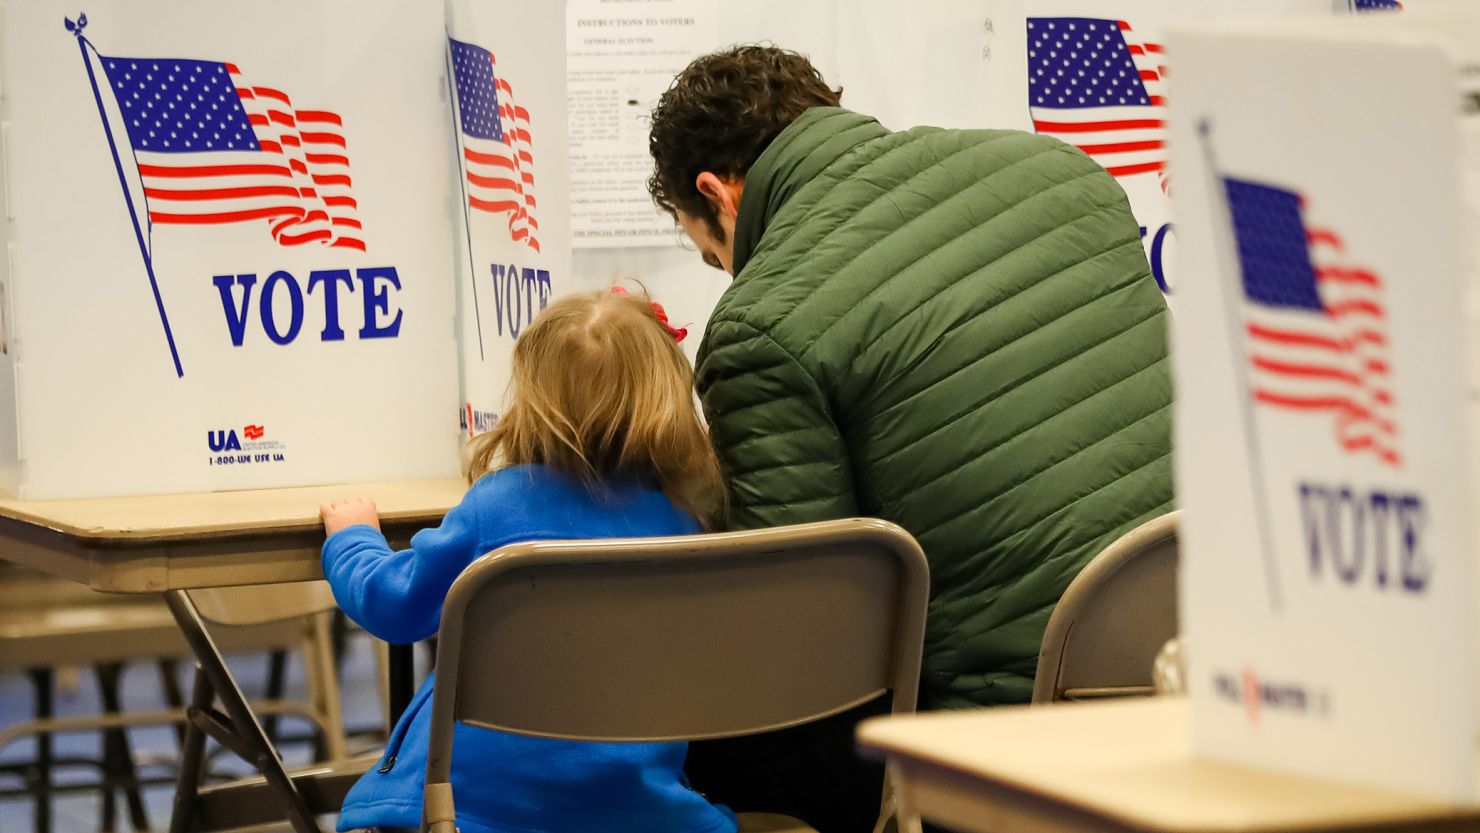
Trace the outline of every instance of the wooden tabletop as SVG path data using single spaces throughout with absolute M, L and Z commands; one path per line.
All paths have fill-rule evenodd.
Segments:
M 1441 830 L 1480 829 L 1480 809 L 1459 807 L 1406 794 L 1313 780 L 1192 758 L 1189 705 L 1183 698 L 1140 698 L 1110 702 L 1003 708 L 872 719 L 858 730 L 859 748 L 869 757 L 886 758 L 901 767 L 921 815 L 970 830 L 973 820 L 1016 821 L 1018 830 L 1268 831 L 1406 829 Z
M 460 478 L 440 479 L 187 494 L 44 501 L 23 501 L 0 497 L 0 519 L 22 522 L 57 532 L 81 542 L 102 546 L 149 545 L 177 540 L 244 533 L 320 531 L 319 506 L 330 499 L 366 495 L 375 500 L 383 522 L 390 524 L 435 522 L 462 499 L 468 485 Z
M 468 485 L 459 478 L 221 492 L 51 501 L 22 501 L 0 497 L 0 559 L 106 592 L 151 593 L 165 590 L 306 581 L 322 578 L 318 556 L 324 537 L 317 509 L 322 503 L 337 497 L 366 496 L 375 499 L 383 530 L 393 545 L 402 546 L 416 530 L 435 525 L 464 495 Z

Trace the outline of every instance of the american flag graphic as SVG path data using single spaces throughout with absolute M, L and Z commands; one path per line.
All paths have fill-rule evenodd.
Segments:
M 528 109 L 515 105 L 513 89 L 507 81 L 499 77 L 494 54 L 482 47 L 449 38 L 455 80 L 463 165 L 466 175 L 468 208 L 492 214 L 506 214 L 511 240 L 525 244 L 536 251 L 540 250 L 533 171 L 534 161 Z
M 296 110 L 285 91 L 246 83 L 233 63 L 182 59 L 123 58 L 98 56 L 120 110 L 141 179 L 149 223 L 190 225 L 259 222 L 267 226 L 276 242 L 286 246 L 309 244 L 365 250 L 352 184 L 341 116 L 325 110 Z
M 1389 349 L 1383 281 L 1376 273 L 1352 264 L 1339 235 L 1330 229 L 1306 225 L 1302 195 L 1269 185 L 1225 177 L 1225 185 L 1241 273 L 1244 322 L 1248 338 L 1252 396 L 1258 404 L 1288 411 L 1333 414 L 1335 439 L 1340 448 L 1351 453 L 1370 452 L 1391 466 L 1401 465 L 1390 381 Z
M 1163 84 L 1163 48 L 1160 44 L 1138 41 L 1127 22 L 1121 20 L 1066 17 L 1044 17 L 1027 19 L 1030 112 L 1036 131 L 1075 145 L 1117 177 L 1154 173 L 1161 176 L 1164 189 L 1166 160 Z

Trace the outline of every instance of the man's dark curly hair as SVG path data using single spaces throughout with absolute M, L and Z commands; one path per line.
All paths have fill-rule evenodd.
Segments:
M 656 204 L 673 215 L 677 210 L 702 219 L 719 235 L 717 213 L 696 188 L 695 179 L 707 170 L 721 177 L 744 177 L 765 148 L 789 125 L 810 107 L 838 105 L 843 90 L 829 88 L 816 68 L 802 54 L 766 45 L 736 46 L 698 58 L 677 76 L 652 113 L 649 147 L 656 168 L 647 185 Z

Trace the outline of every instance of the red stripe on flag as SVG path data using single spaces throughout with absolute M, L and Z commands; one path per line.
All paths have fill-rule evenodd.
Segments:
M 1320 244 L 1324 244 L 1339 248 L 1343 247 L 1343 243 L 1340 237 L 1334 231 L 1323 229 L 1307 229 L 1307 242 L 1312 245 Z
M 1250 323 L 1247 328 L 1249 334 L 1255 338 L 1280 344 L 1316 347 L 1327 349 L 1337 352 L 1346 352 L 1350 347 L 1349 343 L 1337 339 L 1309 333 L 1277 330 Z
M 497 201 L 489 201 L 470 196 L 469 199 L 469 205 L 476 209 L 492 212 L 515 211 L 519 210 L 521 206 L 516 202 L 511 200 Z
M 296 116 L 301 123 L 305 121 L 330 123 L 338 126 L 342 126 L 343 122 L 341 117 L 333 112 L 313 110 L 296 110 Z
M 290 177 L 290 172 L 286 167 L 278 165 L 227 165 L 205 166 L 185 166 L 175 167 L 146 164 L 141 164 L 137 167 L 143 176 L 166 178 L 186 178 L 216 176 L 268 175 Z
M 150 211 L 150 217 L 153 222 L 164 224 L 206 224 L 227 223 L 289 215 L 300 215 L 303 209 L 292 206 L 280 206 L 278 207 L 253 209 L 231 212 L 221 212 L 205 214 L 183 214 L 165 213 Z
M 1035 128 L 1041 132 L 1070 133 L 1099 132 L 1117 130 L 1164 128 L 1165 122 L 1159 119 L 1131 119 L 1126 120 L 1083 122 L 1053 122 L 1035 119 Z
M 1077 145 L 1080 150 L 1091 155 L 1098 154 L 1119 153 L 1160 149 L 1166 144 L 1159 140 L 1143 141 L 1086 145 Z
M 322 132 L 302 132 L 301 136 L 306 141 L 321 144 L 331 144 L 343 147 L 346 145 L 345 139 L 341 136 L 335 134 Z
M 1375 302 L 1364 300 L 1353 300 L 1327 305 L 1326 312 L 1333 317 L 1340 317 L 1353 314 L 1364 314 L 1376 317 L 1381 317 L 1385 314 L 1383 308 Z
M 1301 410 L 1341 410 L 1362 418 L 1370 418 L 1371 414 L 1367 409 L 1350 398 L 1325 396 L 1315 397 L 1294 396 L 1276 393 L 1262 389 L 1255 389 L 1254 394 L 1255 399 L 1260 402 L 1280 407 L 1286 407 Z
M 1333 367 L 1277 361 L 1254 355 L 1251 360 L 1254 367 L 1275 374 L 1294 377 L 1327 379 L 1357 385 L 1362 383 L 1361 377 L 1354 373 Z
M 465 159 L 471 162 L 495 165 L 512 169 L 515 168 L 515 163 L 509 157 L 493 154 L 489 154 L 478 152 L 465 148 L 464 153 Z
M 1317 280 L 1344 283 L 1362 284 L 1373 287 L 1380 287 L 1381 283 L 1376 275 L 1367 270 L 1337 267 L 1323 267 L 1315 270 Z
M 518 186 L 513 180 L 502 178 L 489 177 L 469 172 L 467 176 L 470 183 L 476 185 L 487 188 L 504 189 L 514 191 L 518 191 Z
M 285 245 L 301 245 L 306 243 L 329 239 L 333 235 L 328 231 L 323 229 L 296 235 L 283 233 L 278 236 L 278 243 Z
M 298 189 L 287 186 L 245 186 L 233 188 L 182 190 L 144 187 L 144 192 L 147 197 L 180 201 L 198 201 L 269 196 L 284 196 L 295 197 L 299 196 Z
M 1163 170 L 1167 164 L 1163 161 L 1150 162 L 1132 165 L 1116 166 L 1106 166 L 1106 171 L 1115 177 L 1126 176 L 1135 174 L 1159 171 Z

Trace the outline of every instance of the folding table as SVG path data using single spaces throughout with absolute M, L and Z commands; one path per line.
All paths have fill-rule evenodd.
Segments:
M 467 485 L 460 479 L 443 479 L 175 495 L 52 501 L 0 500 L 0 559 L 106 592 L 162 594 L 199 663 L 192 700 L 192 724 L 256 767 L 263 778 L 231 787 L 198 787 L 199 761 L 183 760 L 171 826 L 172 833 L 280 820 L 285 816 L 297 833 L 318 833 L 315 814 L 333 812 L 358 772 L 324 769 L 287 773 L 185 590 L 200 588 L 321 580 L 320 556 L 323 534 L 317 508 L 328 499 L 362 494 L 376 499 L 383 529 L 394 546 L 404 546 L 413 532 L 439 523 L 443 515 L 461 500 Z M 410 646 L 392 646 L 390 703 L 393 719 L 401 714 L 413 692 Z
M 1412 795 L 1293 776 L 1197 758 L 1192 753 L 1190 708 L 1184 698 L 1165 697 L 1027 707 L 1011 707 L 871 719 L 858 728 L 859 747 L 864 755 L 885 760 L 895 774 L 899 808 L 964 833 L 1019 831 L 1026 833 L 1189 833 L 1208 831 L 1251 833 L 1416 831 L 1430 833 L 1480 830 L 1480 807 L 1465 807 Z

